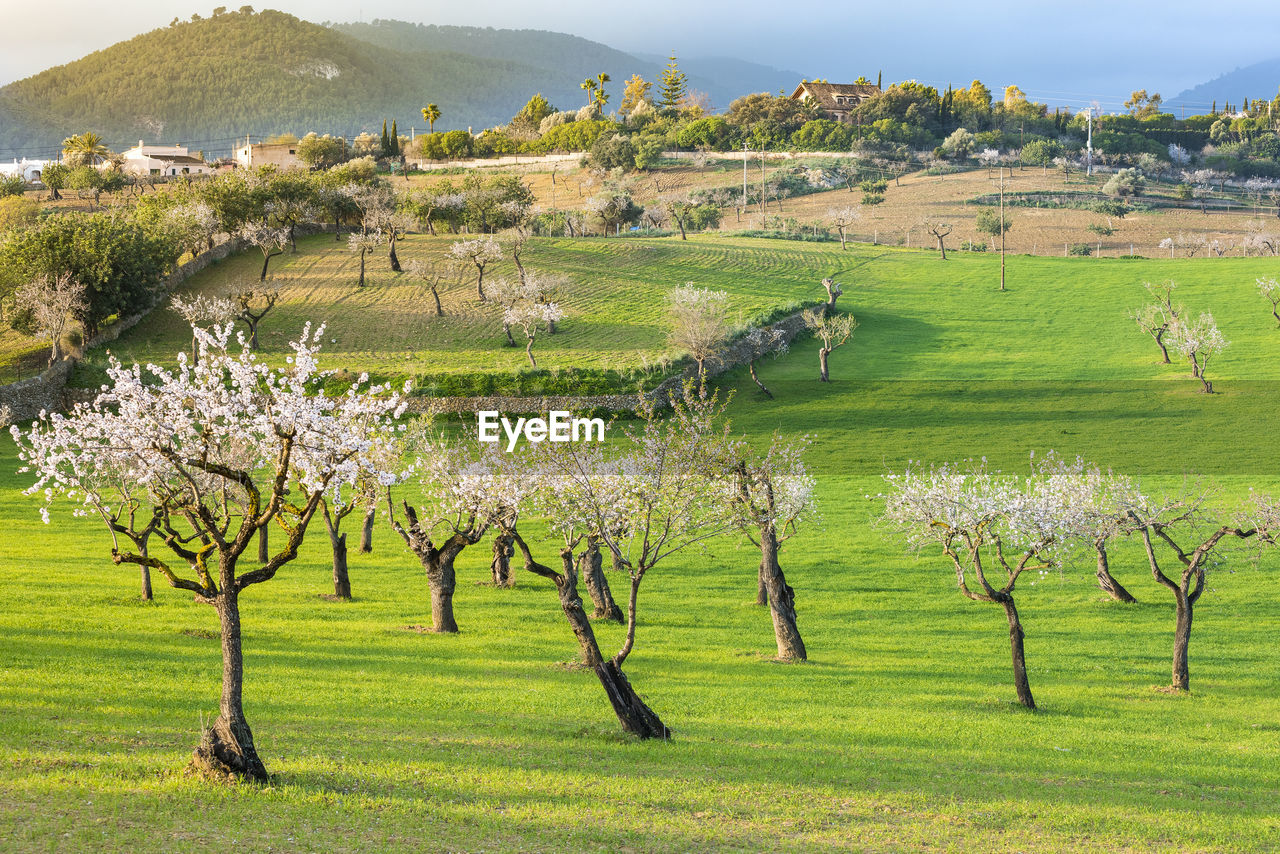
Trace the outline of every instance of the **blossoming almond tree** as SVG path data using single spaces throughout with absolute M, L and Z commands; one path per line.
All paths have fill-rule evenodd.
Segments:
M 533 346 L 538 332 L 546 329 L 564 317 L 564 311 L 555 303 L 541 303 L 529 301 L 522 301 L 504 311 L 503 320 L 504 325 L 508 330 L 513 326 L 519 326 L 524 332 L 526 339 L 526 354 L 531 368 L 537 368 L 537 362 L 533 352 Z
M 480 302 L 486 302 L 486 297 L 483 287 L 483 281 L 486 267 L 491 263 L 503 259 L 503 254 L 500 244 L 491 237 L 482 237 L 454 242 L 449 249 L 449 256 L 455 260 L 469 262 L 475 266 L 478 272 L 477 287 L 478 298 Z
M 1170 363 L 1168 348 L 1165 337 L 1186 311 L 1182 304 L 1173 302 L 1172 294 L 1177 285 L 1175 281 L 1169 280 L 1161 284 L 1143 283 L 1153 300 L 1130 314 L 1142 331 L 1152 337 L 1161 351 L 1164 365 Z
M 49 366 L 63 359 L 62 338 L 67 327 L 74 318 L 81 317 L 89 310 L 86 287 L 69 272 L 64 272 L 55 277 L 45 275 L 36 278 L 20 287 L 15 294 L 15 300 L 18 306 L 30 312 L 34 325 L 41 335 L 50 341 L 51 348 Z
M 1276 319 L 1278 328 L 1280 325 L 1280 281 L 1273 277 L 1256 278 L 1257 288 L 1261 296 L 1270 303 L 1272 316 Z
M 554 529 L 567 534 L 566 548 L 581 536 L 594 535 L 618 560 L 630 578 L 625 639 L 616 654 L 605 660 L 591 636 L 585 635 L 573 603 L 577 593 L 571 558 L 562 553 L 563 570 L 557 578 L 533 560 L 521 538 L 513 540 L 525 557 L 527 569 L 555 580 L 563 608 L 582 646 L 584 660 L 596 674 L 624 730 L 644 738 L 669 738 L 670 730 L 634 690 L 622 669 L 636 642 L 640 585 L 649 572 L 672 556 L 734 528 L 733 518 L 726 510 L 723 481 L 710 476 L 709 449 L 716 445 L 724 408 L 715 395 L 703 394 L 688 383 L 669 417 L 659 418 L 652 407 L 642 412 L 643 427 L 629 432 L 624 449 L 606 457 L 596 446 L 575 443 L 543 444 L 543 471 L 539 477 L 544 513 Z
M 1187 490 L 1183 494 L 1157 502 L 1140 502 L 1130 507 L 1126 513 L 1129 530 L 1140 534 L 1154 579 L 1173 594 L 1175 602 L 1175 625 L 1171 688 L 1176 691 L 1189 691 L 1189 646 L 1195 607 L 1204 591 L 1207 567 L 1211 555 L 1225 538 L 1249 539 L 1256 536 L 1260 542 L 1273 546 L 1280 535 L 1280 505 L 1269 497 L 1255 494 L 1237 513 L 1234 521 L 1226 523 L 1209 507 L 1210 493 Z M 1182 571 L 1172 577 L 1162 568 L 1153 537 L 1164 544 L 1182 566 Z
M 1052 549 L 1080 538 L 1082 510 L 1091 500 L 1089 479 L 1082 477 L 1083 463 L 1068 464 L 1053 456 L 1035 466 L 1027 479 L 989 471 L 984 463 L 966 466 L 940 465 L 927 469 L 915 468 L 885 477 L 889 487 L 883 520 L 916 546 L 939 545 L 955 570 L 960 591 L 967 599 L 1001 605 L 1007 615 L 1015 687 L 1020 704 L 1036 709 L 1026 670 L 1023 629 L 1014 598 L 1017 581 L 1027 572 L 1044 573 L 1056 564 Z
M 730 504 L 736 525 L 761 552 L 758 580 L 758 603 L 770 605 L 778 656 L 781 661 L 803 661 L 807 659 L 807 651 L 797 626 L 794 591 L 787 582 L 778 559 L 779 547 L 813 511 L 814 482 L 801 459 L 805 441 L 789 441 L 776 434 L 764 453 L 755 453 L 745 441 L 737 440 L 726 443 L 722 465 L 730 488 Z
M 1191 362 L 1194 377 L 1198 378 L 1202 384 L 1202 391 L 1207 394 L 1213 394 L 1213 385 L 1207 378 L 1207 372 L 1211 359 L 1227 348 L 1230 343 L 1219 329 L 1211 313 L 1202 312 L 1194 322 L 1187 322 L 1185 318 L 1180 318 L 1169 330 L 1171 346 Z
M 110 362 L 109 383 L 93 404 L 80 404 L 70 414 L 45 416 L 26 433 L 13 429 L 27 467 L 37 476 L 28 493 L 44 492 L 46 504 L 62 493 L 80 502 L 83 510 L 100 514 L 116 534 L 116 518 L 156 519 L 155 533 L 179 562 L 162 559 L 131 536 L 114 540 L 113 561 L 151 567 L 175 587 L 214 607 L 220 621 L 223 668 L 219 714 L 204 733 L 193 759 L 197 767 L 261 782 L 267 777 L 242 706 L 244 679 L 239 596 L 248 586 L 268 581 L 296 556 L 309 523 L 331 485 L 369 475 L 390 482 L 395 473 L 371 470 L 371 460 L 403 410 L 403 402 L 384 387 L 358 382 L 338 397 L 325 395 L 316 358 L 323 329 L 304 328 L 285 369 L 274 369 L 260 363 L 245 344 L 238 353 L 229 352 L 230 324 L 197 333 L 202 359 L 194 367 L 179 353 L 177 370 Z M 283 547 L 263 564 L 242 572 L 238 563 L 258 532 L 274 522 L 287 534 Z M 127 496 L 109 495 L 99 487 L 104 472 L 132 483 Z
M 174 294 L 170 300 L 170 308 L 184 320 L 192 329 L 191 356 L 193 364 L 198 364 L 200 350 L 197 330 L 226 323 L 233 320 L 238 314 L 237 305 L 231 300 L 222 296 L 197 294 L 193 295 Z
M 391 489 L 385 491 L 391 526 L 420 561 L 427 576 L 430 589 L 433 632 L 456 634 L 459 630 L 453 611 L 453 595 L 456 585 L 455 560 L 464 549 L 479 542 L 500 515 L 519 505 L 518 492 L 523 486 L 520 480 L 508 480 L 503 473 L 503 454 L 497 443 L 459 442 L 434 433 L 429 424 L 417 429 L 407 444 L 415 456 L 414 468 L 419 476 L 421 500 L 415 504 L 403 497 L 400 502 L 404 521 L 398 519 Z

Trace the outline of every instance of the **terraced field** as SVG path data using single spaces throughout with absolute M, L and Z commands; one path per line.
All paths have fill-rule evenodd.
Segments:
M 739 241 L 704 241 L 683 247 L 670 240 L 533 240 L 525 252 L 525 265 L 565 274 L 571 281 L 563 300 L 568 314 L 555 335 L 542 335 L 536 345 L 540 365 L 563 368 L 576 366 L 635 367 L 655 363 L 672 355 L 666 343 L 665 293 L 688 281 L 729 291 L 735 322 L 741 323 L 784 304 L 825 294 L 819 282 L 831 260 L 825 254 Z M 356 288 L 358 260 L 330 237 L 318 236 L 299 241 L 299 253 L 273 260 L 273 276 L 284 285 L 280 304 L 262 325 L 263 350 L 279 358 L 304 321 L 326 321 L 333 359 L 357 369 L 391 377 L 460 370 L 511 371 L 527 364 L 523 347 L 504 347 L 499 306 L 478 302 L 473 269 L 464 282 L 453 281 L 443 296 L 445 317 L 438 317 L 426 283 L 390 271 L 385 255 L 371 259 L 367 287 Z M 178 315 L 161 309 L 112 345 L 113 351 L 127 359 L 169 361 L 190 337 Z M 215 293 L 234 280 L 256 277 L 262 259 L 255 254 L 231 258 L 193 277 L 185 291 Z M 399 253 L 402 260 L 440 258 L 452 240 L 416 235 L 401 242 Z M 486 268 L 486 281 L 516 273 L 508 259 Z

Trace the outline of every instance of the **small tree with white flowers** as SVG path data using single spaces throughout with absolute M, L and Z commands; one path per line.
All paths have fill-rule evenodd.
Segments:
M 1276 320 L 1278 328 L 1280 328 L 1280 281 L 1273 277 L 1256 278 L 1257 288 L 1260 294 L 1271 306 L 1271 313 Z
M 356 382 L 344 395 L 328 396 L 317 360 L 323 328 L 305 327 L 286 369 L 275 369 L 260 363 L 246 345 L 231 353 L 229 324 L 209 332 L 197 331 L 202 359 L 194 367 L 180 353 L 177 369 L 122 365 L 113 358 L 107 372 L 111 382 L 92 404 L 79 404 L 68 416 L 48 415 L 25 432 L 13 429 L 24 463 L 37 477 L 29 493 L 44 492 L 46 503 L 63 494 L 79 502 L 84 510 L 100 514 L 115 534 L 116 499 L 95 486 L 104 473 L 129 480 L 127 513 L 155 521 L 155 532 L 179 563 L 164 560 L 135 542 L 114 541 L 113 562 L 147 566 L 163 575 L 169 584 L 216 608 L 220 624 L 223 667 L 220 709 L 194 754 L 197 767 L 261 782 L 268 779 L 241 704 L 244 682 L 239 595 L 250 586 L 268 581 L 296 556 L 308 526 L 329 488 L 365 476 L 391 481 L 396 473 L 375 470 L 378 455 L 405 404 L 385 387 Z M 285 545 L 264 563 L 242 572 L 238 563 L 260 530 L 275 523 L 286 533 Z
M 955 571 L 960 593 L 971 600 L 1001 605 L 1007 616 L 1015 687 L 1020 704 L 1036 709 L 1027 674 L 1024 644 L 1025 635 L 1015 602 L 1015 587 L 1024 574 L 1043 574 L 1056 565 L 1054 549 L 1081 537 L 1083 510 L 1094 500 L 1081 461 L 1069 464 L 1052 455 L 1033 466 L 1030 476 L 1019 477 L 989 470 L 984 462 L 960 466 L 945 464 L 926 469 L 915 467 L 887 476 L 888 492 L 883 521 L 917 547 L 939 546 Z
M 1170 329 L 1171 346 L 1188 360 L 1192 367 L 1193 375 L 1202 382 L 1202 391 L 1207 394 L 1213 394 L 1213 385 L 1207 378 L 1207 372 L 1211 360 L 1227 348 L 1230 343 L 1219 329 L 1211 313 L 1203 312 L 1195 321 L 1189 322 L 1184 318 L 1180 318 Z
M 503 258 L 503 252 L 499 243 L 491 237 L 481 237 L 454 242 L 451 246 L 449 252 L 450 257 L 456 260 L 470 263 L 475 266 L 478 272 L 477 279 L 477 289 L 479 302 L 486 302 L 486 297 L 483 286 L 485 270 L 488 265 Z

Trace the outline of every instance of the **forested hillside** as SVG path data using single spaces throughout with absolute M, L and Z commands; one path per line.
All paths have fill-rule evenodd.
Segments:
M 391 21 L 324 26 L 275 11 L 227 13 L 175 23 L 0 88 L 0 159 L 18 155 L 50 155 L 69 134 L 91 129 L 103 134 L 114 149 L 142 139 L 184 143 L 211 156 L 229 155 L 236 136 L 315 131 L 346 135 L 380 128 L 383 118 L 398 120 L 400 129 L 422 124 L 420 109 L 427 101 L 439 104 L 443 113 L 436 129 L 483 128 L 509 120 L 534 92 L 542 92 L 561 108 L 574 108 L 585 100 L 579 85 L 585 76 L 608 72 L 616 104 L 624 81 L 632 72 L 655 78 L 659 66 L 586 39 L 543 31 L 424 26 Z M 747 90 L 734 81 L 741 67 L 723 82 L 692 74 L 690 86 L 708 91 L 718 105 Z M 769 77 L 791 80 L 794 75 L 750 64 L 752 83 Z
M 549 88 L 557 73 L 505 61 L 437 51 L 410 55 L 361 41 L 340 32 L 278 12 L 266 11 L 257 14 L 229 13 L 158 29 L 1 89 L 0 148 L 35 153 L 53 148 L 69 133 L 90 128 L 104 134 L 114 147 L 144 138 L 187 143 L 210 154 L 229 153 L 234 136 L 314 129 L 347 134 L 380 126 L 382 118 L 396 118 L 405 129 L 415 120 L 421 125 L 420 108 L 428 100 L 442 106 L 442 127 L 484 126 L 509 119 L 535 90 Z

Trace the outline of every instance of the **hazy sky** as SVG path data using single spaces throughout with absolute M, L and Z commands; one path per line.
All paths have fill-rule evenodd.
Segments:
M 1239 66 L 1280 56 L 1280 3 L 1224 0 L 1207 5 L 1176 0 L 1075 0 L 1068 2 L 982 0 L 861 3 L 812 0 L 803 3 L 646 0 L 627 5 L 589 0 L 471 0 L 465 3 L 432 0 L 275 0 L 268 5 L 313 21 L 389 18 L 428 23 L 556 30 L 583 36 L 632 52 L 735 56 L 798 72 L 807 77 L 841 79 L 884 72 L 885 81 L 913 78 L 932 84 L 963 83 L 977 76 L 994 88 L 1016 82 L 1037 99 L 1054 104 L 1113 103 L 1136 87 L 1172 95 Z M 6 33 L 0 57 L 0 83 L 18 79 L 195 12 L 206 16 L 217 3 L 116 0 L 106 4 L 69 0 L 0 0 L 1 21 L 31 20 L 35 25 Z

